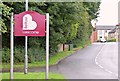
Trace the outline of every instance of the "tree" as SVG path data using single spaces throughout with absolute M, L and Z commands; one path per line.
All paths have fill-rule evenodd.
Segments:
M 5 5 L 1 2 L 0 3 L 0 16 L 3 17 L 4 17 L 4 19 L 0 18 L 0 23 L 1 27 L 0 25 L 1 29 L 0 27 L 0 32 L 4 33 L 7 32 L 7 28 L 5 24 L 5 22 L 7 19 L 11 19 L 10 18 L 9 14 L 10 15 L 11 8 Z
M 37 12 L 41 14 L 49 13 L 50 15 L 50 56 L 52 56 L 58 52 L 58 45 L 61 44 L 68 43 L 72 43 L 78 46 L 80 45 L 84 45 L 87 41 L 91 41 L 89 40 L 91 33 L 91 20 L 96 18 L 98 15 L 99 7 L 100 3 L 99 2 L 91 3 L 80 2 L 64 3 L 57 3 L 39 2 L 30 2 L 29 5 L 29 10 L 32 10 Z M 7 3 L 9 2 L 4 2 L 3 4 L 5 8 L 3 9 L 3 13 L 5 14 L 2 14 L 3 18 L 2 22 L 4 25 L 3 29 L 7 32 L 3 34 L 3 47 L 7 46 L 8 49 L 9 45 L 9 43 L 8 45 L 10 34 L 9 28 L 10 22 L 10 14 L 12 11 L 16 14 L 20 13 L 24 11 L 25 11 L 25 5 L 23 2 L 19 2 L 15 3 L 16 2 Z M 42 53 L 45 53 L 45 37 L 29 37 L 29 49 L 34 49 L 39 48 L 43 49 L 44 52 Z M 22 48 L 24 47 L 24 37 L 15 37 L 15 46 L 18 46 Z M 18 48 L 16 49 L 21 49 L 19 48 Z

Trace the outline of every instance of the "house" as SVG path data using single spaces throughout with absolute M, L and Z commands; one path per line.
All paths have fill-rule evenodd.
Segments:
M 110 34 L 109 32 L 112 32 L 114 29 L 114 34 L 116 31 L 115 32 L 116 26 L 108 25 L 98 25 L 96 26 L 97 36 L 97 40 L 100 40 L 100 38 L 106 38 L 104 39 L 109 40 L 110 36 L 109 38 Z M 112 36 L 112 33 L 111 34 Z M 116 35 L 116 34 L 115 33 L 115 35 Z
M 114 29 L 110 31 L 108 35 L 110 36 L 108 36 L 109 38 L 108 39 L 110 40 L 118 37 L 116 37 L 117 35 L 116 29 Z

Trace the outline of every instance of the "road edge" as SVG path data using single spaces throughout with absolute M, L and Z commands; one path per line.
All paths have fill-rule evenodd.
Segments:
M 106 44 L 104 44 L 104 45 L 100 50 L 95 58 L 95 61 L 96 65 L 105 71 L 118 77 L 119 77 L 118 74 L 117 74 L 113 72 L 108 69 L 104 68 L 103 66 L 99 64 L 97 60 L 103 49 L 105 48 Z

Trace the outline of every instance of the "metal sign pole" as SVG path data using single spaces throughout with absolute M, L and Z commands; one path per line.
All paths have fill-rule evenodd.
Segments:
M 28 73 L 27 69 L 28 71 L 28 61 L 27 48 L 27 44 L 28 38 L 29 37 L 25 36 L 25 54 L 24 58 L 25 56 L 24 62 L 25 60 L 24 67 L 24 74 L 27 74 Z M 28 0 L 26 0 L 26 8 L 25 8 L 27 12 L 28 10 Z
M 14 38 L 13 33 L 13 14 L 12 12 L 11 19 L 11 29 L 10 42 L 10 79 L 13 79 L 13 42 Z
M 49 77 L 49 13 L 46 13 L 46 79 L 50 78 Z

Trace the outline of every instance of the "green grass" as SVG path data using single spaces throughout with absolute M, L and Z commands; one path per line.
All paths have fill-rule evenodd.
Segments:
M 2 74 L 1 72 L 0 75 L 0 81 L 2 80 L 2 76 L 1 78 Z
M 60 52 L 55 55 L 52 57 L 50 57 L 49 65 L 52 65 L 56 64 L 59 60 L 73 53 L 75 51 L 63 51 L 65 52 Z M 28 67 L 39 67 L 37 66 L 41 67 L 39 66 L 44 67 L 45 65 L 45 61 L 40 61 L 42 62 L 36 62 L 27 64 L 30 66 Z M 18 67 L 23 68 L 24 68 L 24 64 L 22 63 L 20 64 L 14 64 L 14 68 L 20 68 Z M 10 67 L 10 64 L 4 64 L 3 62 L 2 67 L 2 68 L 7 69 L 11 68 Z
M 54 65 L 55 64 L 61 59 L 73 53 L 75 51 L 63 51 L 65 52 L 60 52 L 55 55 L 54 56 L 50 58 L 49 65 Z M 36 66 L 45 66 L 45 61 L 41 61 L 43 62 L 30 63 L 29 66 L 29 67 Z
M 76 48 L 74 48 L 70 51 L 66 51 L 60 52 L 55 55 L 52 57 L 50 57 L 49 65 L 53 65 L 57 63 L 59 60 L 64 58 L 68 56 L 69 55 L 70 55 L 77 50 L 83 47 L 80 46 Z M 40 61 L 42 62 L 38 62 L 30 63 L 28 64 L 29 68 L 34 67 L 44 67 L 46 63 L 44 62 L 46 61 Z M 17 64 L 14 64 L 14 69 L 20 68 L 23 69 L 24 67 L 24 63 L 19 64 L 21 63 Z M 2 67 L 2 68 L 6 69 L 10 69 L 10 64 L 4 64 L 3 62 Z
M 45 79 L 45 73 L 30 73 L 26 74 L 22 73 L 18 72 L 20 73 L 15 72 L 13 75 L 14 79 Z M 49 73 L 49 79 L 64 79 L 64 77 L 63 76 L 59 74 Z M 9 79 L 10 74 L 8 73 L 2 73 L 2 79 Z

